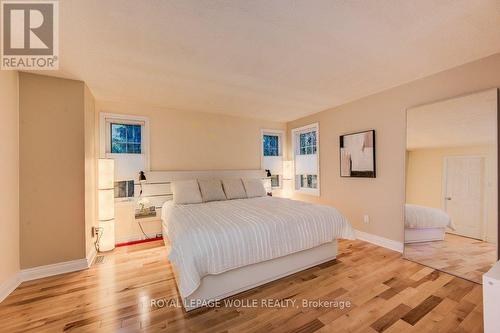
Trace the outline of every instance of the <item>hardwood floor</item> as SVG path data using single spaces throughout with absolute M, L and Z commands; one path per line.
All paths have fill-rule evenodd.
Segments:
M 496 245 L 474 239 L 452 234 L 446 233 L 444 241 L 425 242 L 409 244 L 405 244 L 405 257 L 409 259 L 436 269 L 465 278 L 477 283 L 482 283 L 482 275 L 489 270 L 496 261 L 497 255 L 497 250 Z
M 482 289 L 480 285 L 446 274 L 401 258 L 400 254 L 362 241 L 340 241 L 338 259 L 243 293 L 230 299 L 249 303 L 256 302 L 258 307 L 237 307 L 227 304 L 223 307 L 197 310 L 187 315 L 182 308 L 162 305 L 178 298 L 174 277 L 161 241 L 120 248 L 106 255 L 103 263 L 94 265 L 88 270 L 23 283 L 0 306 L 0 332 L 56 332 L 60 331 L 95 332 L 283 332 L 482 332 Z M 263 307 L 275 302 L 282 307 Z M 151 306 L 151 299 L 156 299 L 156 306 Z M 303 300 L 313 303 L 303 304 Z

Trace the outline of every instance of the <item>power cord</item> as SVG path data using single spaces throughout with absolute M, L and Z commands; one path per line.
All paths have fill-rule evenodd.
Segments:
M 95 231 L 97 235 L 96 241 L 94 243 L 95 248 L 98 253 L 99 251 L 99 244 L 101 237 L 102 239 L 103 230 L 105 230 L 101 227 L 97 227 L 96 226 Z
M 138 221 L 138 224 L 141 230 L 145 237 L 145 239 L 150 239 L 150 237 L 145 233 L 141 224 L 142 223 Z

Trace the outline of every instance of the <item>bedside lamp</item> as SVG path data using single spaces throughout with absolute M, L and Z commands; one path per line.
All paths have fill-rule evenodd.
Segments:
M 140 192 L 138 197 L 137 204 L 139 208 L 137 212 L 137 209 L 135 215 L 136 219 L 141 218 L 147 217 L 156 216 L 156 211 L 154 206 L 150 206 L 150 201 L 146 198 L 142 197 L 143 191 L 143 184 L 146 183 L 146 177 L 144 171 L 140 171 L 138 181 L 139 179 Z M 146 238 L 148 238 L 149 237 L 145 234 Z
M 100 252 L 113 250 L 115 247 L 115 224 L 114 217 L 115 219 L 114 186 L 114 159 L 98 159 L 98 216 L 100 233 L 99 238 L 98 248 Z
M 141 198 L 143 192 L 143 188 L 142 185 L 144 181 L 145 183 L 146 179 L 147 181 L 144 171 L 140 171 L 139 174 L 139 179 L 140 191 L 139 198 Z

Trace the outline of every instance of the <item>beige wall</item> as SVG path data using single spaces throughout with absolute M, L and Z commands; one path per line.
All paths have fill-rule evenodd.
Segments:
M 424 78 L 356 101 L 287 123 L 289 139 L 291 129 L 318 121 L 320 128 L 320 158 L 321 198 L 299 195 L 294 197 L 305 200 L 317 201 L 333 205 L 346 215 L 356 229 L 398 241 L 403 241 L 403 205 L 405 201 L 405 176 L 406 108 L 477 91 L 500 86 L 500 53 L 490 57 Z M 377 179 L 340 178 L 339 173 L 339 135 L 367 129 L 376 129 Z M 363 224 L 363 214 L 369 214 L 370 224 Z
M 0 191 L 0 213 L 1 217 L 0 246 L 0 285 L 16 275 L 20 267 L 19 240 L 19 137 L 18 86 L 18 74 L 14 71 L 0 71 L 0 111 L 1 115 L 0 128 L 0 167 L 2 178 L 2 191 Z
M 151 170 L 161 171 L 166 170 L 201 170 L 224 169 L 260 169 L 261 157 L 261 129 L 285 129 L 287 125 L 283 123 L 198 112 L 179 111 L 142 105 L 135 105 L 113 102 L 105 102 L 97 101 L 96 106 L 97 113 L 101 112 L 138 115 L 148 117 L 150 122 L 150 146 L 151 150 L 150 159 Z M 127 203 L 118 203 L 116 207 L 116 222 L 115 227 L 117 242 L 143 235 L 132 216 L 134 206 Z M 142 224 L 146 233 L 161 233 L 160 223 L 145 221 Z
M 97 112 L 105 112 L 146 116 L 150 118 L 151 160 L 151 170 L 200 170 L 223 169 L 253 169 L 260 168 L 260 129 L 285 129 L 285 124 L 283 123 L 220 115 L 201 112 L 193 112 L 173 110 L 142 105 L 134 105 L 109 102 L 97 102 Z
M 490 242 L 496 242 L 497 234 L 497 149 L 496 145 L 486 145 L 482 146 L 429 149 L 421 149 L 408 152 L 407 170 L 406 179 L 406 202 L 430 207 L 443 208 L 443 181 L 444 159 L 448 156 L 480 156 L 484 157 L 485 163 L 485 187 L 486 229 L 486 240 Z
M 85 91 L 83 82 L 24 73 L 20 73 L 19 82 L 20 138 L 20 200 L 21 268 L 26 268 L 85 258 L 86 252 L 85 233 L 85 165 Z

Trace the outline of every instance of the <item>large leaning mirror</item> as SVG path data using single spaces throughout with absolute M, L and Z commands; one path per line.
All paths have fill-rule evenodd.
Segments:
M 497 140 L 498 108 L 498 89 L 493 89 L 413 108 L 407 110 L 406 188 L 405 222 L 405 258 L 425 265 L 478 283 L 482 283 L 482 275 L 491 268 L 498 258 L 498 148 Z

